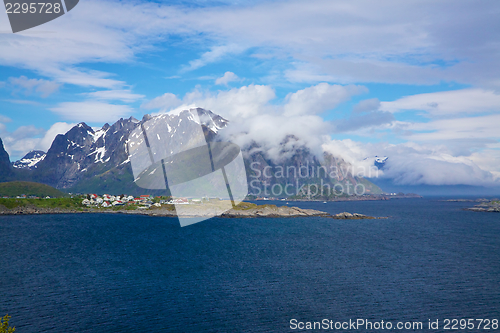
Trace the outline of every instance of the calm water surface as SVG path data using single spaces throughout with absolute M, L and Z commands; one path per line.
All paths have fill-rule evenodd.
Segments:
M 450 318 L 500 318 L 500 214 L 461 211 L 472 203 L 441 202 L 435 199 L 405 199 L 372 202 L 316 203 L 289 203 L 305 208 L 314 208 L 336 213 L 344 211 L 391 217 L 387 219 L 344 221 L 325 218 L 225 219 L 219 217 L 181 229 L 176 219 L 102 214 L 23 216 L 0 217 L 0 314 L 9 313 L 19 333 L 40 332 L 291 332 L 289 320 L 318 321 L 326 318 L 336 321 L 364 318 L 376 321 L 423 321 Z

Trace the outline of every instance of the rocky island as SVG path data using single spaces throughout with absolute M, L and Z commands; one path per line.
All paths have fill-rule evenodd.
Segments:
M 473 207 L 467 208 L 464 209 L 466 210 L 478 212 L 500 212 L 500 199 L 494 199 L 490 200 L 480 199 L 477 201 L 482 202 Z

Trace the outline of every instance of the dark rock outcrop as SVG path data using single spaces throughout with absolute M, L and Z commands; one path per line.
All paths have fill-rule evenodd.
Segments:
M 5 149 L 3 145 L 3 142 L 0 138 L 0 181 L 6 181 L 10 180 L 14 177 L 14 173 L 11 165 L 9 156 Z
M 355 213 L 341 212 L 343 213 L 339 213 L 332 216 L 332 218 L 337 219 L 375 219 L 375 217 L 363 215 L 364 214 Z
M 267 205 L 263 206 L 259 206 L 245 210 L 232 209 L 224 213 L 221 217 L 237 218 L 260 217 L 305 217 L 316 216 L 327 217 L 331 215 L 328 213 L 316 210 L 310 209 L 303 209 L 296 207 L 291 207 L 285 206 L 279 207 Z

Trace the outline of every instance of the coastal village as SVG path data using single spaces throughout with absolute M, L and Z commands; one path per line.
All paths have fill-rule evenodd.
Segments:
M 199 199 L 173 198 L 164 196 L 140 195 L 138 198 L 131 195 L 114 195 L 104 194 L 100 196 L 96 194 L 87 194 L 85 199 L 82 200 L 82 205 L 89 207 L 101 207 L 105 208 L 107 207 L 133 205 L 138 209 L 148 209 L 152 207 L 161 207 L 162 205 L 197 204 L 201 204 L 204 200 L 207 201 L 207 198 Z

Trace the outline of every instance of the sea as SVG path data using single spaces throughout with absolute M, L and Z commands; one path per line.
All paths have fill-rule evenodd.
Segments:
M 500 318 L 500 214 L 465 211 L 473 202 L 446 202 L 442 197 L 381 201 L 331 202 L 258 202 L 317 209 L 336 214 L 344 211 L 388 218 L 368 220 L 337 220 L 321 217 L 295 218 L 252 218 L 242 219 L 216 218 L 181 228 L 176 218 L 105 214 L 74 214 L 0 217 L 0 315 L 9 314 L 17 333 L 70 332 L 327 332 L 423 331 L 428 332 L 496 332 Z

